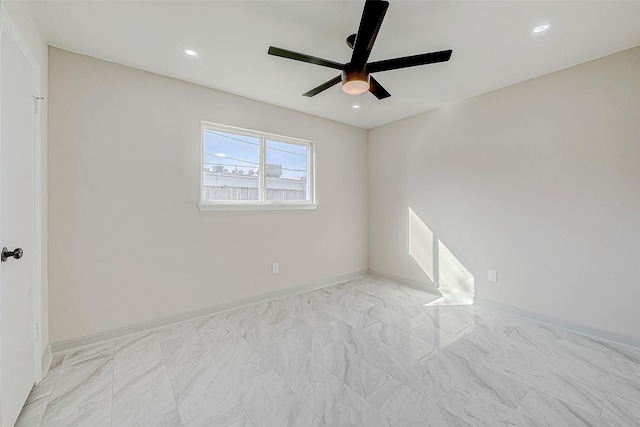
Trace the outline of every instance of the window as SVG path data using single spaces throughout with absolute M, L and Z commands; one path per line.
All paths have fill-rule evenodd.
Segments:
M 313 170 L 313 146 L 311 142 L 303 140 L 210 123 L 202 122 L 201 198 L 200 210 L 233 209 L 296 209 L 315 208 Z

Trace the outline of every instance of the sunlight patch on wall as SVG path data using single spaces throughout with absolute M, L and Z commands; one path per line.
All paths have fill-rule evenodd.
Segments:
M 436 283 L 434 279 L 434 246 L 433 233 L 409 206 L 408 223 L 408 253 L 410 254 L 432 282 Z
M 465 266 L 443 242 L 435 236 L 433 232 L 415 212 L 410 206 L 408 212 L 408 252 L 438 290 L 445 297 L 429 303 L 430 306 L 441 305 L 464 305 L 473 304 L 475 293 L 475 278 Z M 449 298 L 454 298 L 454 301 Z
M 438 247 L 438 254 L 439 290 L 443 295 L 451 294 L 455 295 L 457 299 L 464 298 L 469 298 L 472 302 L 475 295 L 475 278 L 458 258 L 438 239 L 437 243 Z

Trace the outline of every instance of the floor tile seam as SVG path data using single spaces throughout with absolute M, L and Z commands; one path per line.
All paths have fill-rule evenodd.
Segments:
M 453 333 L 452 335 L 456 336 L 460 334 L 462 334 L 459 336 L 463 336 L 462 332 L 463 332 L 468 329 L 471 325 L 465 322 L 461 322 L 464 323 L 468 326 L 466 326 L 462 329 L 454 334 Z M 451 334 L 450 332 L 449 333 Z
M 40 419 L 38 422 L 34 427 L 38 427 L 41 424 L 44 417 L 44 415 L 48 406 L 50 397 L 50 393 L 49 395 L 42 396 L 41 398 L 46 398 L 46 405 L 44 405 L 44 409 L 42 412 L 42 416 L 41 414 Z M 22 412 L 27 405 L 25 402 L 25 404 L 21 410 L 18 420 L 20 417 L 21 414 L 22 416 Z M 30 402 L 33 403 L 33 402 L 34 401 Z
M 444 409 L 447 409 L 440 405 L 440 404 L 443 400 L 457 388 L 460 383 L 459 381 L 454 379 L 455 383 L 456 381 L 455 385 L 440 398 L 436 401 L 434 403 L 438 406 Z M 430 398 L 429 401 L 431 401 L 433 402 Z M 427 398 L 424 396 L 423 396 L 423 397 Z
M 521 409 L 523 403 L 526 399 L 528 395 L 533 391 L 531 390 L 539 392 L 540 391 L 535 388 L 525 384 L 528 388 L 527 392 L 524 395 L 522 399 L 515 409 L 516 411 L 521 412 L 522 412 Z
M 363 396 L 361 396 L 362 398 L 375 408 L 381 413 L 386 416 L 388 420 L 394 423 L 399 425 L 400 421 L 393 418 L 384 409 L 373 406 L 373 402 L 370 401 L 367 397 Z M 370 393 L 371 396 L 381 389 L 386 386 L 387 382 Z M 415 391 L 403 383 L 398 380 L 395 381 L 397 381 L 404 386 L 408 388 L 410 389 L 408 390 Z M 428 399 L 427 399 L 430 403 L 432 401 Z M 423 398 L 425 396 L 419 395 Z
M 341 345 L 341 344 L 333 340 L 329 335 L 325 333 L 324 335 L 329 338 L 329 342 L 326 343 L 315 349 L 310 350 L 307 354 L 311 359 L 315 360 L 315 353 L 324 348 L 330 345 L 335 344 Z M 295 346 L 299 347 L 302 346 L 298 343 L 287 337 L 283 335 L 283 340 L 286 340 L 291 343 Z M 318 331 L 321 332 L 322 334 L 322 331 Z M 313 328 L 316 329 L 318 328 Z
M 480 320 L 481 322 L 484 317 L 463 309 L 456 309 L 456 306 L 453 306 L 441 314 L 441 316 L 471 325 L 477 325 Z M 467 319 L 462 319 L 456 316 L 456 312 L 458 312 L 458 316 L 460 316 L 463 318 L 467 317 Z M 468 317 L 471 317 L 472 321 L 470 323 Z
M 622 400 L 626 403 L 633 406 L 634 407 L 638 407 L 638 409 L 640 409 L 640 405 L 638 401 L 630 401 L 627 397 L 616 394 L 615 393 L 605 392 L 606 394 L 616 398 Z
M 175 381 L 191 375 L 191 376 L 201 371 L 208 369 L 213 365 L 219 370 L 217 376 L 221 377 L 233 392 L 233 390 L 224 376 L 220 368 L 215 361 L 211 355 L 210 356 L 212 360 L 212 365 L 192 371 L 193 372 L 184 373 L 171 379 L 168 374 L 168 370 L 165 364 L 165 369 L 167 376 L 169 379 L 169 383 L 174 401 L 176 405 L 176 409 L 178 412 L 180 418 L 181 424 L 185 425 L 182 417 L 182 413 L 178 404 L 178 400 L 173 385 L 173 381 Z M 206 345 L 204 346 L 207 347 L 207 353 L 209 350 Z
M 65 363 L 69 362 L 68 358 L 71 354 L 81 352 L 85 350 L 90 350 L 95 348 L 102 347 L 112 344 L 114 345 L 109 348 L 102 348 L 102 350 L 109 351 L 114 354 L 115 348 L 115 343 L 117 340 L 117 338 L 112 338 L 107 340 L 95 343 L 83 345 L 83 346 L 68 349 L 55 354 L 55 356 L 59 355 L 63 357 L 61 361 L 58 366 L 61 367 L 65 365 Z M 82 358 L 82 356 L 78 356 L 78 358 Z
M 417 390 L 409 384 L 408 384 L 400 378 L 385 369 L 374 362 L 364 357 L 359 355 L 361 358 L 382 371 L 383 372 L 388 375 L 392 378 L 408 388 L 421 396 L 431 402 L 435 404 L 436 402 L 430 398 L 424 395 L 421 391 Z M 452 378 L 453 381 L 457 384 L 457 380 Z M 449 393 L 452 390 L 449 390 L 445 395 Z M 451 378 L 448 375 L 446 376 Z
M 207 349 L 210 349 L 210 345 L 209 344 L 203 335 L 198 329 L 194 323 L 193 323 L 195 320 L 189 322 L 191 323 L 191 324 L 197 334 Z
M 376 363 L 368 358 L 365 354 L 360 354 L 360 352 L 355 352 L 365 360 L 405 385 L 422 395 L 418 390 L 416 390 L 395 375 L 392 374 Z M 436 368 L 432 368 L 442 375 L 448 378 L 457 383 L 456 379 L 452 378 L 441 370 Z M 380 341 L 375 340 L 384 346 L 387 347 L 393 351 L 397 351 L 404 354 L 398 350 Z M 408 356 L 412 363 L 420 364 L 420 362 Z
M 362 312 L 365 310 L 367 310 L 372 307 L 365 308 L 364 310 L 358 310 L 342 302 L 338 299 L 334 299 L 328 298 L 335 302 L 344 306 L 354 311 L 362 314 L 364 315 L 366 314 Z M 374 304 L 358 297 L 354 295 L 348 293 L 345 295 L 349 295 L 354 298 L 365 303 L 367 303 Z
M 638 381 L 640 384 L 640 364 L 634 362 L 628 361 L 619 361 L 624 367 L 624 369 L 630 369 L 632 370 L 631 376 L 638 377 Z M 613 367 L 613 358 L 609 367 L 609 370 L 612 374 L 617 376 L 627 378 L 622 372 L 619 372 L 619 369 Z M 625 366 L 629 364 L 633 366 L 630 368 Z
M 553 355 L 554 351 L 552 350 L 547 356 L 544 363 L 542 364 L 541 369 L 545 369 L 550 372 L 554 372 L 553 371 L 547 368 L 545 368 L 551 357 Z
M 480 315 L 476 313 L 472 313 L 477 316 L 478 316 L 483 319 L 486 319 L 487 316 L 494 313 L 494 311 L 486 308 L 479 304 L 470 304 L 473 306 L 477 306 L 487 311 L 487 313 L 483 315 Z M 464 309 L 463 310 L 464 312 Z
M 526 396 L 529 391 L 535 387 L 517 379 L 511 377 L 500 372 L 493 370 L 493 372 L 498 378 L 503 377 L 506 379 L 526 388 L 528 390 L 518 404 L 519 406 Z M 463 379 L 461 380 L 454 378 L 458 383 L 466 386 L 473 387 L 478 383 L 473 381 L 473 378 L 468 377 L 467 375 L 463 375 Z M 482 364 L 482 362 L 479 362 L 467 361 L 471 365 L 475 365 L 479 368 L 487 367 Z
M 156 386 L 166 379 L 169 385 L 171 392 L 171 397 L 173 398 L 173 402 L 176 410 L 178 409 L 177 402 L 174 395 L 172 386 L 164 360 L 161 363 L 163 367 L 158 369 L 163 370 L 166 377 L 159 379 L 150 385 Z M 149 419 L 144 419 L 143 422 L 148 422 L 160 417 L 160 415 L 165 415 L 163 414 L 158 415 L 153 413 Z M 115 402 L 112 395 L 111 408 L 112 406 L 111 417 L 112 423 L 113 425 L 114 404 Z M 112 382 L 112 394 L 113 390 L 114 382 Z M 146 373 L 151 372 L 150 370 Z
M 373 405 L 365 396 L 363 396 L 352 388 L 345 382 L 343 381 L 330 371 L 326 369 L 325 369 L 328 373 L 330 375 L 334 377 L 340 384 L 348 389 L 353 393 L 358 396 L 365 402 L 382 414 L 390 420 L 391 419 L 386 413 L 379 409 L 374 406 Z
M 536 383 L 540 381 L 533 381 L 531 382 L 523 380 L 508 372 L 501 372 L 495 369 L 487 364 L 485 359 L 482 363 L 486 368 L 495 373 L 500 374 L 531 388 L 533 388 L 540 392 L 543 392 Z M 555 380 L 560 380 L 563 385 L 568 382 L 566 378 L 559 374 L 553 371 L 544 368 L 538 367 L 534 367 L 535 371 L 533 374 L 530 373 L 526 373 L 527 376 L 538 377 L 541 371 L 549 374 L 554 377 Z M 579 383 L 587 388 L 590 388 L 590 386 L 578 381 Z M 563 398 L 557 397 L 554 394 L 553 396 L 561 400 L 565 400 Z M 570 378 L 571 382 L 576 380 Z M 551 393 L 544 392 L 544 393 L 549 394 Z M 547 381 L 541 381 L 545 383 Z M 571 384 L 568 385 L 571 387 Z
M 417 392 L 418 391 L 414 389 L 407 384 L 401 379 L 373 361 L 368 358 L 364 357 L 364 355 L 354 351 L 355 354 L 362 359 L 366 361 L 388 375 L 395 380 L 415 391 Z M 349 349 L 347 348 L 347 350 L 351 350 Z
M 541 350 L 540 347 L 535 346 L 530 344 L 526 342 L 519 341 L 510 337 L 511 333 L 504 337 L 506 339 L 511 342 L 515 345 L 519 345 L 528 347 L 528 349 L 536 351 L 542 354 L 546 354 L 545 362 L 543 363 L 541 367 L 543 367 L 546 363 L 550 356 L 553 351 L 553 350 L 549 351 L 547 355 L 547 352 Z M 499 348 L 495 350 L 500 350 L 500 348 Z
M 71 370 L 76 370 L 81 367 L 95 363 L 102 362 L 104 360 L 108 361 L 111 360 L 115 361 L 115 357 L 114 353 L 109 355 L 106 355 L 94 357 L 87 358 L 87 359 L 74 362 L 75 364 L 71 366 L 62 364 L 60 365 L 59 370 L 58 377 L 63 372 Z
M 579 409 L 597 417 L 600 416 L 601 411 L 603 406 L 607 399 L 607 392 L 601 392 L 604 396 L 602 407 L 598 409 L 596 405 L 591 405 L 591 407 L 587 407 L 586 405 L 570 402 L 566 397 L 562 396 L 558 393 L 553 393 L 542 390 L 536 386 L 531 387 L 537 392 L 551 397 L 552 398 L 572 407 L 575 407 Z M 588 389 L 592 389 L 592 387 L 582 383 L 580 383 Z M 566 383 L 566 379 L 561 376 L 558 377 Z M 596 411 L 593 411 L 595 407 Z
M 438 348 L 442 348 L 437 344 L 427 340 L 413 333 L 412 332 L 419 327 L 424 326 L 431 326 L 439 331 L 452 336 L 453 337 L 454 337 L 458 334 L 452 334 L 443 330 L 439 328 L 435 325 L 430 325 L 426 323 L 422 322 L 421 323 L 421 324 L 416 326 L 412 328 L 407 332 L 406 333 L 414 337 L 418 338 L 435 346 Z M 393 328 L 393 325 L 389 325 L 392 326 Z
M 329 347 L 327 346 L 336 344 L 338 345 L 347 352 L 353 353 L 353 355 L 362 361 L 369 364 L 382 372 L 388 376 L 392 379 L 397 381 L 402 384 L 405 385 L 402 381 L 380 367 L 374 363 L 365 358 L 360 354 L 352 349 L 348 348 L 341 343 L 333 341 L 325 345 L 314 351 L 314 354 L 322 348 Z M 330 373 L 340 381 L 338 377 L 321 363 L 316 360 L 316 364 L 317 363 L 325 370 Z M 380 389 L 386 385 L 386 383 L 380 386 L 370 393 L 371 394 Z M 366 399 L 366 397 L 361 395 L 362 397 Z M 360 395 L 357 391 L 356 393 Z M 342 381 L 343 382 L 346 384 L 346 382 Z M 352 390 L 354 389 L 350 387 Z
M 38 422 L 38 426 L 42 423 L 45 414 L 49 406 L 49 404 L 51 400 L 52 395 L 58 380 L 60 372 L 59 371 L 57 375 L 56 373 L 56 378 L 54 382 L 54 384 L 51 389 L 51 392 L 44 396 L 42 396 L 47 398 L 46 404 L 39 423 Z
M 613 355 L 609 353 L 584 347 L 578 344 L 575 344 L 563 338 L 558 341 L 564 344 L 568 344 L 574 346 L 578 352 L 582 351 L 586 351 L 590 353 L 596 353 L 602 357 L 608 357 L 608 367 L 602 369 L 610 370 L 612 363 L 613 359 Z M 560 356 L 564 356 L 577 359 L 575 353 L 571 353 L 568 349 L 561 344 L 560 346 L 551 346 L 554 348 L 550 351 Z M 586 363 L 593 364 L 593 363 L 587 361 L 583 361 Z M 550 344 L 554 344 L 554 342 L 550 342 Z M 539 346 L 536 348 L 540 348 Z
M 237 385 L 236 387 L 252 380 L 271 371 L 280 379 L 286 388 L 290 391 L 290 395 L 294 397 L 297 402 L 303 405 L 314 415 L 320 420 L 321 419 L 311 408 L 307 403 L 303 395 L 299 395 L 284 379 L 273 367 L 267 371 L 262 373 L 255 377 Z M 246 414 L 246 411 L 240 400 L 237 396 L 232 386 L 231 389 Z M 332 373 L 325 369 L 326 373 L 330 374 Z M 249 417 L 249 418 L 253 425 L 253 420 Z M 325 368 L 321 366 L 323 369 Z
M 409 334 L 411 330 L 415 329 L 421 326 L 429 326 L 429 324 L 420 320 L 416 319 L 417 316 L 411 317 L 405 315 L 401 313 L 396 312 L 383 307 L 380 307 L 388 311 L 394 315 L 396 315 L 405 319 L 410 323 L 412 321 L 419 323 L 415 326 L 409 328 L 406 332 L 396 326 L 388 322 L 363 313 L 363 315 L 367 316 L 379 322 L 392 327 L 408 334 Z M 433 324 L 432 325 L 433 327 L 437 327 Z M 437 328 L 440 330 L 442 329 Z
M 422 341 L 434 347 L 431 351 L 424 356 L 418 359 L 413 356 L 405 351 L 390 344 L 388 344 L 367 332 L 368 331 L 365 330 L 369 328 L 360 329 L 360 331 L 365 334 L 369 337 L 381 343 L 393 348 L 414 360 L 415 362 L 419 362 L 433 352 L 438 347 L 434 344 L 428 342 L 405 332 L 397 328 L 393 328 L 400 332 Z
M 625 379 L 626 377 L 610 369 L 611 365 L 611 358 L 609 362 L 609 367 L 605 368 L 600 366 L 596 363 L 594 363 L 588 360 L 582 359 L 577 356 L 573 354 L 567 353 L 562 351 L 562 349 L 558 350 L 553 350 L 549 356 L 549 359 L 554 352 L 558 357 L 568 359 L 573 359 L 582 364 L 587 366 L 587 368 L 591 369 L 596 368 L 594 369 L 602 370 L 614 377 Z
M 593 408 L 587 408 L 586 406 L 574 403 L 569 401 L 565 398 L 552 393 L 547 392 L 538 388 L 534 386 L 530 389 L 540 394 L 544 395 L 553 400 L 556 400 L 565 405 L 571 408 L 575 408 L 588 414 L 594 417 L 601 418 L 603 408 L 607 400 L 607 395 L 605 392 L 605 397 L 600 408 L 594 406 L 597 412 L 594 412 Z
M 67 418 L 80 415 L 90 411 L 102 405 L 105 405 L 110 402 L 99 402 L 91 401 L 87 404 L 83 405 L 81 410 L 76 410 L 73 414 L 65 416 L 61 418 L 56 418 L 48 420 L 47 424 L 53 425 L 51 423 L 63 421 L 66 417 Z M 48 408 L 50 402 L 48 402 L 48 403 L 40 423 L 41 425 L 44 421 L 44 417 Z M 77 389 L 73 389 L 68 392 L 71 393 Z M 68 393 L 65 393 L 66 396 Z
M 349 323 L 348 323 L 344 320 L 340 318 L 339 318 L 330 312 L 326 310 L 323 306 L 321 306 L 317 309 L 320 311 L 323 311 L 324 313 L 333 317 L 343 322 L 356 329 L 359 329 Z M 356 313 L 359 314 L 364 317 L 365 315 L 362 313 L 352 310 Z M 343 307 L 347 308 L 346 306 Z
M 537 388 L 535 384 L 531 384 L 530 382 L 524 381 L 507 372 L 501 372 L 488 365 L 484 362 L 487 362 L 485 361 L 480 362 L 483 364 L 485 368 L 497 374 L 500 374 L 514 381 L 516 381 L 522 384 L 531 388 Z
M 464 423 L 465 425 L 469 425 L 469 423 L 467 422 L 461 417 L 445 408 L 438 404 L 438 408 L 442 411 L 444 411 L 452 416 L 457 419 Z
M 315 310 L 320 311 L 321 311 L 332 319 L 331 322 L 339 322 L 344 324 L 354 329 L 353 327 L 342 320 L 327 312 L 323 310 L 317 309 L 319 308 L 314 308 Z M 294 315 L 297 319 L 303 322 L 309 326 L 314 329 L 321 329 L 311 324 L 307 321 L 306 320 L 301 318 L 296 315 Z M 324 327 L 330 326 L 327 324 L 323 324 Z
M 452 415 L 456 416 L 466 422 L 465 420 L 453 413 L 449 411 L 444 407 L 441 404 L 442 401 L 460 385 L 471 388 L 473 391 L 478 393 L 486 397 L 488 394 L 474 389 L 465 384 L 458 383 L 455 387 L 438 401 L 438 406 L 442 409 L 446 410 L 452 414 Z M 488 397 L 496 403 L 508 409 L 507 410 L 516 412 L 519 415 L 527 418 L 528 419 L 530 418 L 521 411 L 519 409 L 522 403 L 522 401 L 516 409 L 506 404 L 499 399 L 495 399 L 491 396 Z M 527 391 L 527 395 L 530 391 L 532 388 Z
M 222 371 L 218 366 L 219 372 L 218 376 L 225 382 L 225 384 L 228 386 L 237 402 L 240 407 L 245 415 L 252 425 L 254 425 L 252 418 L 249 415 L 234 389 L 229 382 Z M 236 386 L 236 387 L 255 378 L 255 377 L 237 385 Z M 215 365 L 215 360 L 214 363 Z
M 600 418 L 602 418 L 604 410 L 604 408 L 606 404 L 609 399 L 609 393 L 605 393 L 605 399 L 603 401 L 602 406 L 600 410 L 600 415 L 599 413 Z
M 274 338 L 283 337 L 284 337 L 284 334 L 262 316 L 260 314 L 256 313 L 257 316 L 276 332 L 276 334 Z M 262 346 L 259 348 L 254 347 L 248 339 L 243 334 L 243 338 L 245 338 L 251 347 L 257 352 L 261 349 L 272 344 L 273 344 L 273 342 Z
M 260 318 L 270 326 L 274 329 L 275 329 L 278 334 L 282 336 L 282 332 L 281 332 L 270 322 L 263 316 L 254 309 L 254 311 L 259 318 Z M 258 306 L 260 304 L 256 304 L 251 308 Z M 286 308 L 285 309 L 286 311 Z
M 161 344 L 165 342 L 177 339 L 186 337 L 188 335 L 189 331 L 186 332 L 186 333 L 175 336 L 170 338 L 162 339 L 158 335 L 158 342 Z M 188 324 L 190 328 L 194 330 L 196 329 L 194 325 L 190 321 L 186 321 L 184 322 L 179 322 L 165 326 L 164 328 L 160 328 L 155 332 L 161 331 L 161 330 L 170 326 L 175 326 L 183 324 Z
M 547 372 L 551 373 L 564 379 L 567 378 L 571 381 L 578 383 L 585 387 L 589 389 L 594 389 L 594 384 L 590 384 L 583 380 L 581 375 L 580 377 L 570 376 L 566 377 L 562 374 L 553 370 L 545 368 L 541 368 Z M 618 397 L 624 400 L 628 400 L 627 398 L 621 395 L 606 389 L 599 390 L 606 396 L 606 394 L 610 394 L 614 396 Z M 618 375 L 613 375 L 616 373 L 611 373 L 613 378 L 619 380 L 626 381 L 627 379 L 626 377 Z M 640 395 L 640 384 L 638 384 L 638 390 Z
M 313 409 L 307 402 L 306 394 L 302 393 L 301 394 L 301 402 L 309 409 L 311 413 L 315 415 L 317 419 L 321 422 L 324 427 L 325 424 L 324 417 L 317 414 Z M 327 374 L 331 375 L 335 378 L 337 378 L 338 382 L 341 382 L 339 378 L 338 378 L 331 372 L 323 366 L 321 364 L 321 367 L 325 370 Z M 312 384 L 317 383 L 321 378 L 310 384 Z
M 246 339 L 244 337 L 231 322 L 227 320 L 225 316 L 223 316 L 226 322 L 233 331 L 239 338 L 244 340 L 246 343 Z M 222 342 L 228 341 L 235 337 L 228 337 L 224 339 L 217 342 L 218 345 L 221 341 Z M 254 348 L 250 346 L 250 343 L 249 345 L 252 349 Z
M 338 377 L 331 371 L 325 368 L 326 371 L 337 380 L 340 384 L 344 386 L 350 390 L 355 394 L 359 396 L 368 403 L 371 404 L 368 399 L 364 396 L 363 396 L 358 392 L 349 386 L 346 382 L 342 380 Z
M 586 341 L 597 344 L 600 347 L 597 350 L 579 343 L 569 342 L 590 351 L 602 353 L 606 354 L 612 357 L 616 357 L 625 361 L 636 363 L 640 363 L 631 359 L 622 352 L 621 351 L 627 350 L 633 352 L 635 356 L 640 356 L 640 348 L 602 338 L 601 342 L 599 338 L 593 337 L 579 332 L 567 331 L 567 337 L 573 336 Z M 618 346 L 621 350 L 614 348 Z
M 459 419 L 465 421 L 461 418 L 447 410 L 438 403 L 445 398 L 458 384 L 456 379 L 456 385 L 453 387 L 439 399 L 436 401 L 434 401 L 420 392 L 412 388 L 412 387 L 398 379 L 392 376 L 393 380 L 398 381 L 402 386 L 407 387 L 410 391 L 415 393 L 422 398 L 436 406 L 440 409 L 445 411 Z M 384 411 L 380 410 L 380 412 L 384 413 L 388 419 L 397 424 L 400 425 L 400 421 L 393 419 Z M 381 386 L 371 393 L 372 394 L 381 389 L 386 385 L 386 383 Z M 369 401 L 366 397 L 362 397 L 366 400 L 373 406 L 373 403 Z M 426 418 L 429 420 L 429 417 Z
M 432 344 L 434 348 L 425 355 L 424 356 L 417 360 L 417 362 L 422 363 L 427 358 L 441 348 L 434 344 Z

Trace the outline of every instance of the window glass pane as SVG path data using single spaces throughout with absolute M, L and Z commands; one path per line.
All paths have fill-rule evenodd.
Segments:
M 260 153 L 260 145 L 259 138 L 211 130 L 204 130 L 203 136 L 204 140 L 203 171 L 203 200 L 210 201 L 230 200 L 234 201 L 251 200 L 259 200 L 259 180 L 258 169 Z
M 299 145 L 267 140 L 266 145 L 266 186 L 265 199 L 271 201 L 284 201 L 297 200 L 304 201 L 308 199 L 307 184 L 308 171 L 307 169 L 308 147 L 304 145 Z

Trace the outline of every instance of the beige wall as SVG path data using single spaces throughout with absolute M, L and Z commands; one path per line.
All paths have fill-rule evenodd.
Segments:
M 449 290 L 470 292 L 477 297 L 565 322 L 638 338 L 636 302 L 640 300 L 640 90 L 640 47 L 371 130 L 367 131 L 50 47 L 50 232 L 51 342 L 58 342 L 367 269 L 423 283 L 434 281 Z M 206 120 L 316 141 L 318 211 L 238 212 L 198 212 L 199 120 Z M 487 269 L 498 269 L 499 282 L 491 285 L 487 280 Z M 280 274 L 270 274 L 271 262 L 280 262 Z
M 371 130 L 369 140 L 369 213 L 370 269 L 428 284 L 428 274 L 450 290 L 467 290 L 482 298 L 543 316 L 636 338 L 640 337 L 638 306 L 640 299 L 640 48 L 636 48 Z M 487 280 L 487 269 L 498 269 L 499 283 L 490 285 Z M 431 235 L 440 249 L 433 253 Z
M 50 227 L 50 304 L 51 342 L 59 342 L 303 284 L 366 270 L 368 265 L 367 242 L 366 131 L 338 123 L 50 47 L 49 213 Z M 307 211 L 199 212 L 200 124 L 202 120 L 312 140 L 316 150 L 318 210 Z M 280 274 L 271 275 L 271 262 L 280 262 Z
M 47 228 L 47 165 L 48 87 L 48 46 L 39 29 L 38 25 L 31 12 L 31 3 L 25 2 L 9 1 L 11 2 L 3 2 L 16 26 L 27 44 L 29 49 L 40 67 L 40 97 L 46 98 L 41 102 L 39 119 L 40 123 L 41 153 L 41 176 L 43 177 L 41 198 L 42 214 L 42 262 L 41 275 L 42 279 L 41 286 L 41 343 L 43 353 L 49 344 L 48 277 L 47 251 L 48 247 L 47 242 L 48 233 Z

